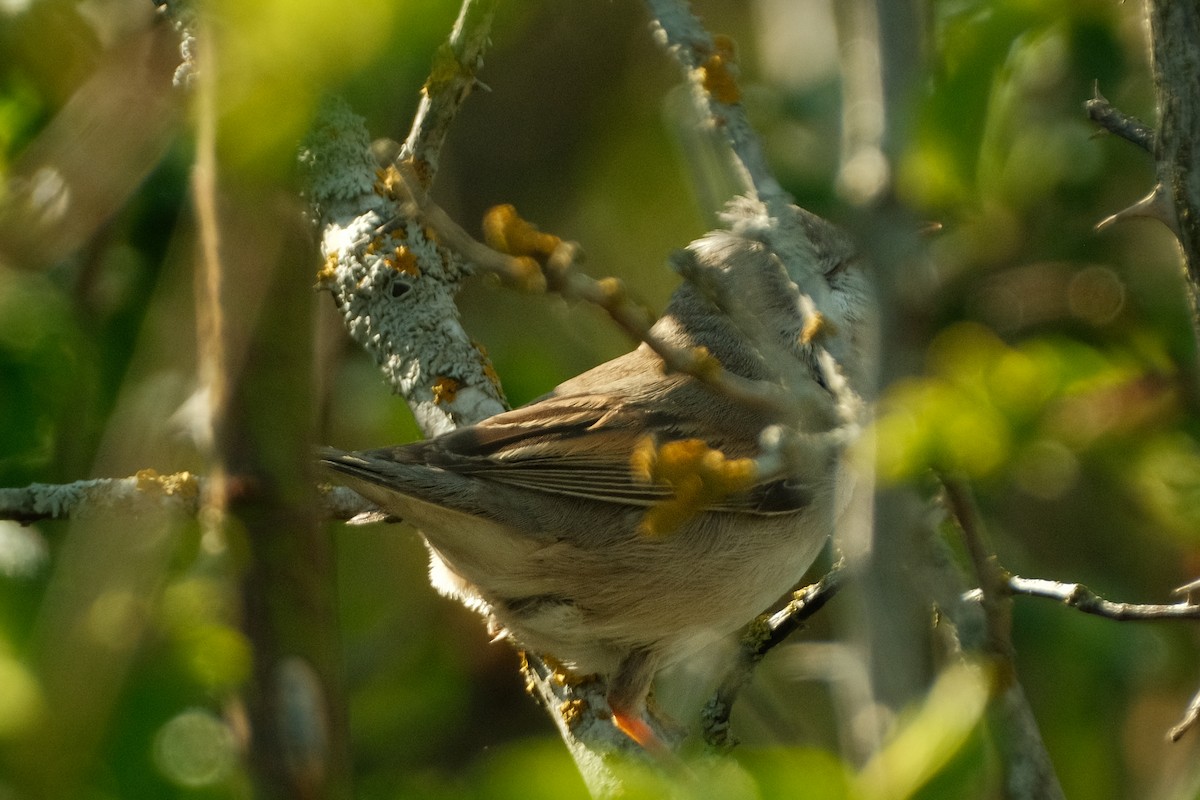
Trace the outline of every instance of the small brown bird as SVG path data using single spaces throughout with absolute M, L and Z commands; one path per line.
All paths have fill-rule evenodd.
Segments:
M 667 373 L 659 356 L 646 345 L 575 377 L 528 405 L 424 442 L 364 452 L 329 451 L 322 458 L 354 491 L 422 531 L 431 553 L 431 581 L 439 591 L 484 614 L 492 627 L 532 652 L 547 655 L 579 675 L 604 675 L 614 724 L 645 746 L 655 738 L 646 722 L 646 700 L 655 672 L 742 627 L 799 582 L 827 540 L 837 515 L 838 452 L 815 440 L 804 469 L 791 476 L 767 478 L 691 510 L 671 529 L 649 535 L 643 525 L 648 511 L 673 499 L 675 488 L 652 480 L 635 466 L 635 452 L 651 443 L 698 442 L 730 459 L 756 456 L 762 431 L 781 420 L 738 402 L 686 375 Z M 861 332 L 869 305 L 865 282 L 850 246 L 829 224 L 796 208 L 787 223 L 800 225 L 817 244 L 801 274 L 772 248 L 774 225 L 759 203 L 741 201 L 727 215 L 733 229 L 712 232 L 688 246 L 685 274 L 689 275 L 652 331 L 676 347 L 705 347 L 729 372 L 754 380 L 829 392 L 817 365 L 795 283 L 822 281 L 822 314 L 848 345 L 839 352 L 842 371 L 854 382 L 861 372 Z

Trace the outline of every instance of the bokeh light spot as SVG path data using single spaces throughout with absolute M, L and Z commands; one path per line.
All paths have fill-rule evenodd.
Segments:
M 11 578 L 20 577 L 33 577 L 48 563 L 48 549 L 45 541 L 34 528 L 26 527 L 11 521 L 0 521 L 0 575 Z
M 1076 484 L 1079 472 L 1079 462 L 1075 454 L 1060 441 L 1053 439 L 1041 439 L 1032 443 L 1019 454 L 1015 468 L 1015 479 L 1020 488 L 1029 494 L 1044 500 L 1052 500 L 1060 497 Z
M 41 692 L 37 680 L 19 661 L 0 654 L 0 740 L 7 738 L 18 736 L 29 728 L 39 717 L 43 708 Z
M 1074 316 L 1093 325 L 1102 325 L 1115 319 L 1125 305 L 1125 287 L 1117 274 L 1111 268 L 1099 266 L 1091 266 L 1083 269 L 1073 276 L 1068 287 L 1068 307 Z
M 153 754 L 155 763 L 162 775 L 175 784 L 189 788 L 199 788 L 215 784 L 229 776 L 236 762 L 235 738 L 229 727 L 212 713 L 202 709 L 190 709 L 173 718 L 162 727 L 155 738 Z

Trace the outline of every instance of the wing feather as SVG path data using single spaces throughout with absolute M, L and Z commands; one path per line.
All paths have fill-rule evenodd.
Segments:
M 696 437 L 696 433 L 680 419 L 648 411 L 612 398 L 592 394 L 549 398 L 424 443 L 417 457 L 431 465 L 462 475 L 528 490 L 647 508 L 671 499 L 675 491 L 667 484 L 645 481 L 634 473 L 630 460 L 635 447 L 648 432 L 663 441 Z M 794 513 L 811 503 L 811 490 L 795 482 L 784 479 L 764 482 L 705 507 L 711 510 L 764 515 Z M 710 447 L 723 450 L 728 457 L 741 457 L 749 453 L 728 451 L 725 441 L 707 441 Z

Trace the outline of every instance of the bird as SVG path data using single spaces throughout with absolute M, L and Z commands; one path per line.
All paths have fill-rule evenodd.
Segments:
M 428 440 L 365 451 L 324 450 L 320 462 L 356 493 L 422 532 L 430 554 L 430 580 L 435 589 L 485 616 L 492 631 L 580 676 L 597 674 L 605 680 L 613 724 L 645 748 L 657 740 L 648 721 L 647 699 L 656 674 L 744 626 L 796 586 L 825 546 L 842 506 L 840 452 L 815 436 L 801 467 L 703 498 L 663 530 L 647 530 L 647 515 L 675 497 L 677 489 L 638 466 L 647 454 L 690 443 L 729 462 L 756 456 L 764 430 L 800 417 L 739 401 L 687 373 L 671 372 L 654 349 L 644 342 L 636 349 L 584 372 L 528 404 Z M 703 348 L 728 372 L 752 381 L 802 388 L 836 402 L 828 376 L 821 368 L 797 286 L 815 287 L 824 297 L 820 313 L 842 342 L 838 365 L 851 384 L 863 381 L 870 306 L 868 285 L 854 248 L 832 224 L 795 206 L 773 216 L 761 202 L 743 198 L 726 209 L 726 224 L 689 244 L 676 261 L 685 277 L 650 333 L 677 348 Z M 781 226 L 806 236 L 811 245 L 795 254 L 775 245 Z

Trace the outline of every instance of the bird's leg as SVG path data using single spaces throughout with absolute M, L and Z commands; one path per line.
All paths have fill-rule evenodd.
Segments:
M 672 749 L 647 722 L 647 698 L 657 665 L 657 659 L 646 650 L 635 650 L 625 657 L 608 681 L 607 699 L 612 715 L 612 721 L 617 728 L 648 752 L 657 757 L 665 757 L 673 755 Z

